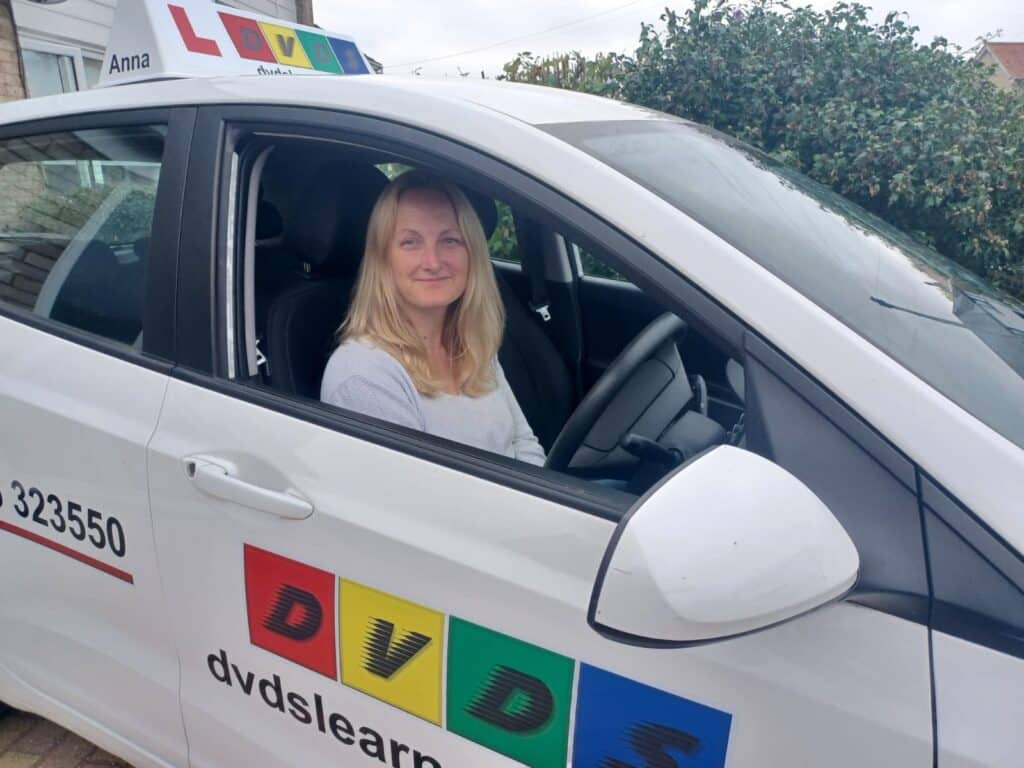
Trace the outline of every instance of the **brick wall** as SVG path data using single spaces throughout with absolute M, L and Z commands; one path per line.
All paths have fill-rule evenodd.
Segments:
M 34 254 L 23 244 L 0 240 L 0 300 L 32 308 L 44 278 L 53 265 L 52 254 Z M 0 0 L 0 102 L 24 98 L 25 94 L 19 47 L 10 0 Z M 13 218 L 16 210 L 42 191 L 42 179 L 38 167 L 30 165 L 19 169 L 8 168 L 4 178 L 4 193 L 0 202 L 0 230 Z
M 25 98 L 25 90 L 20 53 L 11 5 L 11 0 L 0 0 L 0 102 L 17 99 Z

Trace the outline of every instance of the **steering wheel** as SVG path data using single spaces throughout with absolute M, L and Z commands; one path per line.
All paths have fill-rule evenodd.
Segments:
M 687 324 L 673 313 L 664 313 L 647 325 L 611 363 L 574 411 L 554 442 L 547 456 L 545 467 L 560 471 L 566 471 L 575 455 L 594 426 L 612 401 L 631 377 L 644 362 L 654 357 L 663 345 L 686 330 Z

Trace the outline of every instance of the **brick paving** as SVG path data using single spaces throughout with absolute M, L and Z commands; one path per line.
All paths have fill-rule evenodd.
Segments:
M 34 715 L 12 711 L 5 714 L 0 714 L 0 768 L 132 768 L 128 764 L 53 723 Z

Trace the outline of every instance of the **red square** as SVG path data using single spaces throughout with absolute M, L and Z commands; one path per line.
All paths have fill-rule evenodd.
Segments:
M 257 21 L 224 12 L 219 12 L 223 24 L 240 56 L 249 59 L 276 63 L 276 59 L 259 26 Z
M 248 619 L 251 643 L 333 679 L 337 679 L 335 596 L 336 579 L 333 574 L 246 544 L 244 548 L 244 563 Z

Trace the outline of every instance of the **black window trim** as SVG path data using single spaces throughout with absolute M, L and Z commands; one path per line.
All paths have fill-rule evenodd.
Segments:
M 747 353 L 765 365 L 801 397 L 854 442 L 917 498 L 921 537 L 924 551 L 928 593 L 922 595 L 892 591 L 859 591 L 856 587 L 845 600 L 926 626 L 932 631 L 938 631 L 996 651 L 1024 659 L 1024 639 L 994 618 L 977 613 L 968 605 L 954 605 L 942 602 L 935 596 L 932 573 L 937 564 L 933 560 L 926 518 L 930 513 L 963 540 L 973 552 L 1020 592 L 1024 593 L 1024 554 L 1016 552 L 989 524 L 958 501 L 955 496 L 929 475 L 910 457 L 897 448 L 871 424 L 857 414 L 801 368 L 797 363 L 751 332 L 747 340 Z
M 173 107 L 86 113 L 0 125 L 0 141 L 49 133 L 146 125 L 165 125 L 167 130 L 155 205 L 148 257 L 143 318 L 143 349 L 137 350 L 128 345 L 46 318 L 39 317 L 30 311 L 0 302 L 0 316 L 17 322 L 56 337 L 161 373 L 170 373 L 174 358 L 174 313 L 176 305 L 176 282 L 178 247 L 177 233 L 181 230 L 182 200 L 185 187 L 185 176 L 196 111 L 193 107 Z
M 312 140 L 321 139 L 375 149 L 446 167 L 454 178 L 486 190 L 489 185 L 503 197 L 521 198 L 524 207 L 562 232 L 570 228 L 579 241 L 612 256 L 617 266 L 638 275 L 637 281 L 667 306 L 683 306 L 698 328 L 731 349 L 741 349 L 743 328 L 737 319 L 666 264 L 589 211 L 539 181 L 482 152 L 442 136 L 383 119 L 317 108 L 241 105 L 214 105 L 199 108 L 184 205 L 184 219 L 190 223 L 181 238 L 176 339 L 179 367 L 171 374 L 188 382 L 346 434 L 610 520 L 619 520 L 636 497 L 480 451 L 309 401 L 287 397 L 250 382 L 227 380 L 225 301 L 226 217 L 217 214 L 227 203 L 231 157 L 237 142 L 258 132 Z M 244 350 L 238 343 L 235 352 L 236 371 L 244 371 Z

